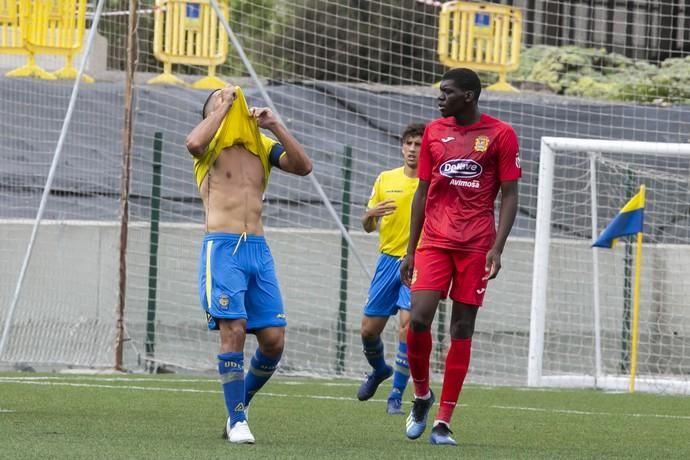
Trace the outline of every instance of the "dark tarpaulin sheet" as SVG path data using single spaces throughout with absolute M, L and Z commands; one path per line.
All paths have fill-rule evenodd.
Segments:
M 333 83 L 304 82 L 266 86 L 269 94 L 287 125 L 314 159 L 314 173 L 339 213 L 341 204 L 343 151 L 351 145 L 353 158 L 352 188 L 353 220 L 358 220 L 378 172 L 400 165 L 399 136 L 406 123 L 430 120 L 438 116 L 433 89 L 366 87 Z M 608 103 L 533 93 L 514 95 L 490 93 L 481 95 L 480 109 L 513 125 L 520 137 L 522 170 L 520 214 L 513 235 L 532 235 L 536 210 L 539 145 L 542 136 L 572 137 L 682 143 L 690 142 L 690 106 L 661 107 Z M 124 86 L 120 83 L 82 84 L 45 215 L 49 219 L 117 220 L 121 171 Z M 130 211 L 132 220 L 149 220 L 154 132 L 164 133 L 161 220 L 174 222 L 203 222 L 203 214 L 192 172 L 192 161 L 184 146 L 185 137 L 200 119 L 200 109 L 209 92 L 183 88 L 142 85 L 136 87 Z M 2 141 L 0 145 L 0 218 L 34 218 L 58 139 L 72 89 L 71 82 L 45 82 L 37 80 L 0 78 Z M 653 204 L 656 192 L 660 201 L 673 204 L 674 209 L 648 209 L 647 225 L 658 231 L 657 241 L 688 243 L 690 197 L 686 178 L 690 177 L 690 159 L 669 159 L 650 155 L 644 157 L 644 171 L 650 175 L 649 200 Z M 279 227 L 336 228 L 311 181 L 274 171 L 266 194 L 265 225 Z M 589 204 L 572 199 L 565 210 L 555 203 L 553 221 L 568 223 L 554 228 L 563 235 L 590 238 L 574 228 L 588 228 Z M 626 199 L 626 190 L 621 190 L 620 170 L 603 168 L 599 173 L 600 195 L 611 202 L 600 202 L 600 207 L 619 208 Z M 588 198 L 589 176 L 580 163 L 557 187 Z M 266 106 L 256 89 L 248 87 L 244 90 L 250 105 Z M 558 166 L 570 164 L 567 157 Z

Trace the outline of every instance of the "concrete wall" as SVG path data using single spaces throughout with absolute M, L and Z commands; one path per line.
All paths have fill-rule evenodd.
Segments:
M 113 365 L 118 273 L 118 226 L 113 223 L 46 222 L 41 228 L 2 361 L 99 366 Z M 322 373 L 336 373 L 337 322 L 340 300 L 340 235 L 331 231 L 267 229 L 267 237 L 274 254 L 289 321 L 284 371 Z M 197 275 L 199 243 L 204 233 L 199 225 L 162 225 L 158 258 L 155 359 L 160 362 L 197 369 L 212 369 L 217 348 L 217 334 L 207 331 L 198 298 Z M 524 384 L 526 376 L 529 335 L 533 243 L 527 239 L 510 239 L 499 278 L 490 284 L 484 307 L 480 313 L 474 345 L 472 381 L 499 384 Z M 690 285 L 686 278 L 690 263 L 690 249 L 686 246 L 645 247 L 641 305 L 640 372 L 671 374 L 690 373 Z M 593 367 L 591 250 L 586 242 L 553 241 L 550 262 L 544 373 L 588 373 Z M 136 368 L 144 352 L 149 284 L 149 227 L 135 223 L 129 232 L 125 365 Z M 600 252 L 603 347 L 606 371 L 616 372 L 620 362 L 624 245 L 615 250 Z M 358 376 L 366 370 L 359 337 L 359 324 L 369 280 L 351 253 L 349 260 L 344 375 Z M 4 324 L 32 223 L 16 221 L 0 224 L 0 317 Z M 352 236 L 368 270 L 374 271 L 377 236 L 356 232 Z M 387 354 L 395 353 L 396 319 L 386 328 Z M 443 346 L 438 344 L 438 314 L 433 333 L 436 347 L 432 357 L 435 368 L 443 358 Z M 255 345 L 250 339 L 248 350 Z

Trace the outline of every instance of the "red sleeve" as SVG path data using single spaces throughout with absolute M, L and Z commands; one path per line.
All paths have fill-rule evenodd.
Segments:
M 498 156 L 499 178 L 500 182 L 507 182 L 516 180 L 521 177 L 521 169 L 520 164 L 518 139 L 516 134 L 512 127 L 508 126 L 501 137 L 498 147 Z
M 429 181 L 431 180 L 432 172 L 432 159 L 431 152 L 429 147 L 430 143 L 428 138 L 428 134 L 430 130 L 428 124 L 423 135 L 418 160 L 418 166 L 417 171 L 419 180 Z

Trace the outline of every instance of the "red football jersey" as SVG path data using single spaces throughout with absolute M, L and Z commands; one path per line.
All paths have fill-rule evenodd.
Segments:
M 426 201 L 424 226 L 419 247 L 427 246 L 486 253 L 494 245 L 496 234 L 494 211 L 494 203 L 502 182 L 513 181 L 521 177 L 518 140 L 515 132 L 510 125 L 483 113 L 478 122 L 468 126 L 459 126 L 453 117 L 437 119 L 429 123 L 424 132 L 418 163 L 418 178 L 430 182 Z

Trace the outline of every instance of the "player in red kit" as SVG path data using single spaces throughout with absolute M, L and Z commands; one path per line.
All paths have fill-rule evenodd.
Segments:
M 406 256 L 400 268 L 402 281 L 411 285 L 411 318 L 407 337 L 409 367 L 414 386 L 415 400 L 406 424 L 406 436 L 411 439 L 420 438 L 426 427 L 428 412 L 436 399 L 429 385 L 429 359 L 432 348 L 431 325 L 440 299 L 449 296 L 453 300 L 450 329 L 451 343 L 446 359 L 440 405 L 430 438 L 432 444 L 457 445 L 450 432 L 450 421 L 469 367 L 472 339 L 478 307 L 482 305 L 488 281 L 496 277 L 501 267 L 501 256 L 516 215 L 518 199 L 518 180 L 521 176 L 518 139 L 511 125 L 478 111 L 481 83 L 476 73 L 469 69 L 460 68 L 447 71 L 441 79 L 438 105 L 443 117 L 429 123 L 424 132 L 418 163 L 419 186 L 413 198 L 409 242 Z M 500 189 L 501 195 L 498 229 L 494 217 L 494 202 Z

